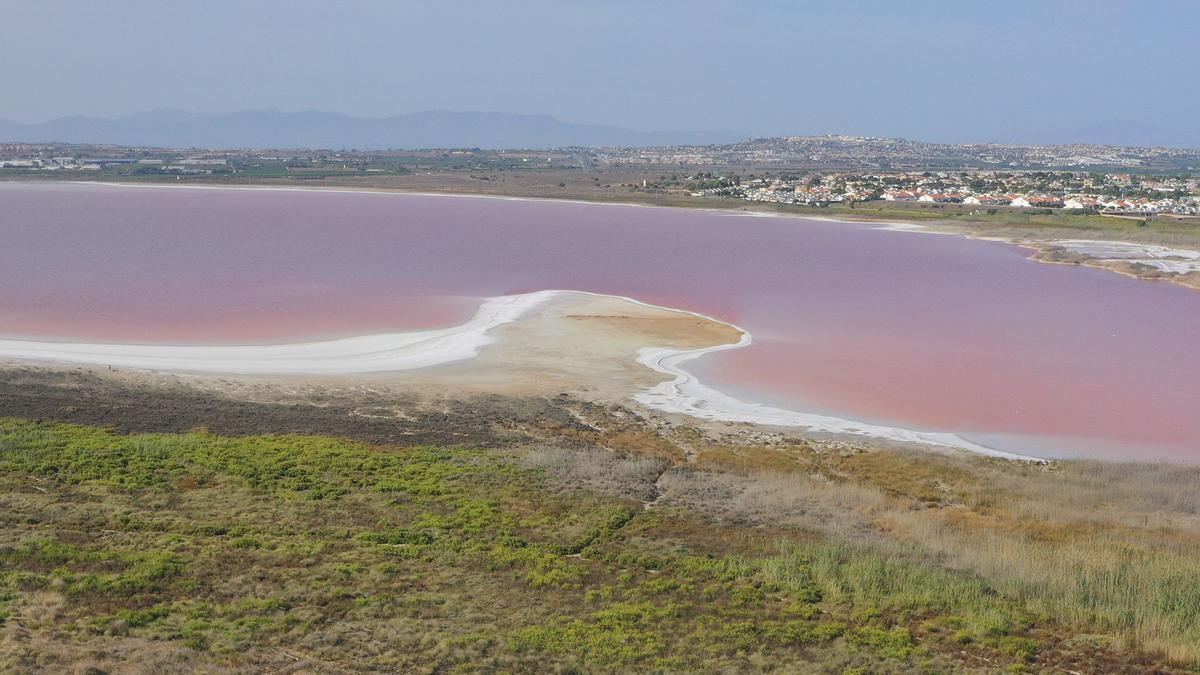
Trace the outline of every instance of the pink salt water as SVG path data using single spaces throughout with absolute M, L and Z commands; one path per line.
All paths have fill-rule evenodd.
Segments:
M 885 231 L 862 225 L 660 208 L 419 195 L 262 190 L 216 190 L 0 183 L 0 336 L 113 342 L 222 343 L 278 342 L 452 325 L 467 319 L 485 297 L 552 288 L 616 294 L 717 316 L 753 333 L 752 346 L 708 355 L 687 367 L 711 386 L 745 398 L 801 410 L 920 429 L 953 432 L 1006 450 L 1036 454 L 1200 460 L 1200 293 L 1173 286 L 1139 281 L 1092 269 L 1037 264 L 1019 247 L 952 237 Z

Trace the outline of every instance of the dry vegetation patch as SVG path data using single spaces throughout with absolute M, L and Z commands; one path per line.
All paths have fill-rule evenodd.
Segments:
M 937 671 L 968 668 L 1036 668 L 1066 629 L 1031 612 L 1021 599 L 997 593 L 977 575 L 947 570 L 888 540 L 863 522 L 904 509 L 903 497 L 848 480 L 817 480 L 800 473 L 717 473 L 597 446 L 536 444 L 502 451 L 426 446 L 405 448 L 307 436 L 121 435 L 88 427 L 11 420 L 0 422 L 0 617 L 0 667 L 18 671 L 109 670 L 461 670 L 804 670 Z M 1108 646 L 1071 649 L 1075 657 L 1118 663 Z

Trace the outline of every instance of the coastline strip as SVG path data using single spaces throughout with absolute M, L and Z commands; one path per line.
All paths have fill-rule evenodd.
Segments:
M 1169 280 L 1189 288 L 1196 288 L 1196 284 L 1179 282 L 1177 277 L 1200 271 L 1199 251 L 1188 249 L 1173 249 L 1157 245 L 1131 242 L 1109 242 L 1105 240 L 1064 240 L 1041 242 L 973 234 L 966 232 L 941 230 L 928 224 L 874 220 L 852 220 L 812 214 L 796 214 L 699 206 L 666 206 L 634 202 L 604 201 L 459 192 L 433 192 L 403 189 L 292 186 L 280 185 L 208 185 L 191 183 L 171 184 L 77 180 L 60 182 L 72 185 L 118 188 L 295 192 L 436 197 L 454 198 L 491 199 L 506 201 L 555 202 L 604 206 L 617 206 L 643 208 L 688 209 L 735 217 L 755 217 L 809 220 L 861 226 L 876 230 L 916 234 L 932 234 L 964 237 L 968 239 L 1008 244 L 1039 251 L 1045 245 L 1062 246 L 1104 262 L 1108 261 L 1146 264 L 1170 275 Z M 1122 258 L 1110 247 L 1114 244 L 1122 245 L 1132 257 Z M 1086 252 L 1080 247 L 1094 247 L 1097 253 Z M 1050 262 L 1031 256 L 1030 261 L 1041 263 Z
M 553 298 L 559 291 L 541 291 L 527 294 L 494 297 L 484 301 L 471 319 L 457 326 L 433 330 L 367 335 L 316 342 L 260 345 L 210 345 L 196 346 L 172 345 L 104 344 L 0 339 L 0 359 L 49 361 L 139 369 L 253 375 L 339 375 L 409 370 L 433 366 L 474 357 L 480 348 L 494 341 L 488 333 L 497 326 L 515 321 L 534 307 Z
M 742 347 L 751 343 L 749 332 L 743 332 L 742 340 L 735 343 L 691 350 L 678 350 L 659 348 L 642 348 L 637 361 L 656 371 L 673 376 L 672 380 L 663 382 L 634 396 L 639 403 L 661 411 L 682 414 L 707 420 L 789 427 L 802 427 L 813 433 L 860 435 L 892 441 L 961 449 L 982 455 L 1022 461 L 1044 461 L 1039 458 L 1000 451 L 971 442 L 953 433 L 920 431 L 866 423 L 838 417 L 789 410 L 740 400 L 706 385 L 682 368 L 681 364 L 712 352 Z
M 640 349 L 636 362 L 673 378 L 635 395 L 634 400 L 652 409 L 716 421 L 805 428 L 816 433 L 859 435 L 893 441 L 961 449 L 980 454 L 1011 459 L 1041 461 L 1036 458 L 997 451 L 948 433 L 928 432 L 864 423 L 836 417 L 793 411 L 742 401 L 705 385 L 680 365 L 712 352 L 744 347 L 752 343 L 749 331 L 704 314 L 650 304 L 633 298 L 583 291 L 547 290 L 485 299 L 473 317 L 461 325 L 436 330 L 378 334 L 315 342 L 270 345 L 212 346 L 108 344 L 0 339 L 0 359 L 109 366 L 133 369 L 251 375 L 346 375 L 419 369 L 472 358 L 480 348 L 495 341 L 488 333 L 498 326 L 515 321 L 534 308 L 564 293 L 616 298 L 650 308 L 679 312 L 732 327 L 742 335 L 737 342 L 689 350 L 646 347 Z
M 1037 242 L 1045 245 L 1060 246 L 1072 252 L 1091 257 L 1100 261 L 1111 261 L 1145 265 L 1156 268 L 1164 272 L 1182 275 L 1200 271 L 1200 251 L 1176 248 L 1161 245 L 1122 241 L 1071 239 Z

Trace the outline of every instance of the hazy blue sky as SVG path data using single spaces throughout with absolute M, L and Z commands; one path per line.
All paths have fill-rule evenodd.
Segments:
M 848 133 L 904 136 L 928 140 L 1060 141 L 1089 140 L 1200 145 L 1200 1 L 1113 0 L 810 2 L 529 1 L 513 2 L 326 0 L 172 2 L 165 0 L 0 0 L 0 118 L 34 122 L 69 114 L 110 117 L 166 106 L 205 113 L 260 108 L 331 110 L 371 117 L 429 109 L 546 112 L 569 121 L 608 123 L 639 129 L 726 129 L 752 134 Z

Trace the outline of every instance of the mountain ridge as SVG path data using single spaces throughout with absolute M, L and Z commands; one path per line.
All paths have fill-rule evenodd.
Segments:
M 429 110 L 377 118 L 356 117 L 345 113 L 310 110 L 287 112 L 274 109 L 249 110 L 223 113 L 194 113 L 171 108 L 160 108 L 117 118 L 67 116 L 36 124 L 0 120 L 0 142 L 45 142 L 106 144 L 136 146 L 227 148 L 232 147 L 358 149 L 362 150 L 476 147 L 489 149 L 600 146 L 646 147 L 664 145 L 701 145 L 741 140 L 745 136 L 727 131 L 636 131 L 613 125 L 569 123 L 547 114 L 521 114 L 500 112 Z

